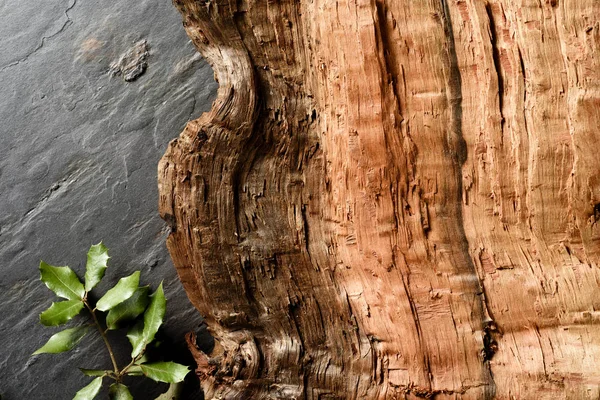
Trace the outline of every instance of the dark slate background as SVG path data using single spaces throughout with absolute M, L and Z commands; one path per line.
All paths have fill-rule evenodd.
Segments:
M 186 121 L 209 109 L 217 88 L 210 67 L 200 58 L 184 33 L 179 15 L 168 0 L 34 0 L 0 0 L 0 265 L 0 393 L 3 400 L 40 399 L 71 399 L 75 392 L 90 381 L 76 367 L 109 367 L 110 363 L 98 335 L 90 335 L 73 352 L 56 355 L 29 356 L 60 328 L 45 328 L 38 323 L 38 316 L 55 298 L 39 280 L 39 259 L 55 265 L 70 265 L 82 276 L 84 272 L 85 254 L 90 245 L 103 240 L 110 250 L 111 259 L 101 291 L 138 268 L 142 270 L 142 283 L 155 287 L 163 279 L 168 300 L 166 326 L 161 335 L 170 357 L 191 364 L 183 344 L 183 334 L 198 327 L 201 319 L 188 301 L 165 249 L 167 230 L 157 213 L 157 164 L 169 141 L 178 135 Z M 133 83 L 109 75 L 109 66 L 138 41 L 146 39 L 150 52 L 147 71 Z M 139 379 L 140 384 L 131 384 L 135 399 L 151 399 L 167 387 Z M 191 378 L 186 386 L 186 398 L 197 396 L 197 383 Z M 126 340 L 121 346 L 121 355 L 126 356 L 129 350 Z

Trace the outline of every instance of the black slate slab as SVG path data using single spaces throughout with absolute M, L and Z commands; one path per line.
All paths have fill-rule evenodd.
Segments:
M 38 399 L 68 399 L 90 380 L 79 373 L 76 367 L 108 367 L 110 363 L 98 336 L 86 338 L 76 350 L 66 354 L 29 356 L 59 329 L 41 327 L 37 317 L 54 299 L 52 294 L 39 280 L 38 264 L 41 258 L 54 265 L 69 265 L 83 276 L 86 250 L 101 239 L 110 249 L 110 266 L 101 290 L 111 286 L 121 277 L 141 268 L 142 282 L 155 287 L 164 279 L 168 303 L 166 328 L 162 336 L 175 359 L 189 362 L 183 343 L 184 333 L 197 327 L 201 318 L 189 303 L 175 273 L 165 247 L 167 229 L 157 213 L 156 166 L 169 141 L 182 130 L 186 121 L 196 117 L 209 108 L 216 92 L 212 71 L 196 52 L 182 29 L 180 17 L 168 0 L 107 1 L 57 0 L 34 1 L 0 0 L 0 344 L 0 393 L 3 400 Z M 132 384 L 134 398 L 151 399 L 167 388 L 143 379 L 141 384 Z M 143 42 L 147 52 L 140 65 L 138 44 Z M 110 74 L 111 65 L 123 66 L 121 74 Z M 196 395 L 193 382 L 186 390 L 188 399 Z M 127 342 L 121 342 L 122 356 L 129 352 Z

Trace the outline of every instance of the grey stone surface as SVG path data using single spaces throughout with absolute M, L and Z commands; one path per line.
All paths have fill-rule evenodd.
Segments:
M 170 261 L 165 246 L 167 230 L 157 214 L 157 164 L 169 141 L 181 131 L 186 121 L 196 117 L 209 108 L 217 88 L 211 69 L 198 55 L 182 29 L 180 17 L 168 0 L 107 1 L 55 0 L 36 1 L 0 0 L 0 233 L 0 392 L 3 400 L 38 399 L 71 399 L 74 393 L 89 381 L 75 367 L 106 367 L 110 365 L 100 339 L 91 334 L 73 352 L 57 355 L 29 356 L 60 328 L 45 328 L 38 323 L 38 316 L 54 299 L 53 295 L 39 280 L 39 259 L 55 265 L 70 265 L 83 277 L 86 252 L 90 245 L 103 240 L 110 250 L 111 260 L 101 290 L 111 286 L 121 277 L 141 268 L 142 282 L 155 287 L 163 279 L 168 300 L 167 321 L 162 337 L 177 360 L 190 362 L 183 345 L 183 334 L 198 327 L 201 318 L 189 303 Z M 147 68 L 132 82 L 126 82 L 122 76 L 111 76 L 109 67 L 143 39 L 148 47 Z M 150 399 L 166 387 L 144 380 L 132 386 L 135 399 Z M 193 397 L 194 385 L 193 381 L 186 389 L 187 397 Z M 123 341 L 119 347 L 124 357 L 128 351 L 128 344 Z

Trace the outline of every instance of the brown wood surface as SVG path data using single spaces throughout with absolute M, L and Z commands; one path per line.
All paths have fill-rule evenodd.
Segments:
M 190 38 L 214 69 L 220 88 L 212 110 L 191 123 L 170 145 L 159 167 L 160 212 L 173 228 L 167 244 L 188 296 L 205 318 L 218 343 L 210 355 L 194 350 L 206 399 L 596 399 L 600 397 L 600 0 L 174 0 Z

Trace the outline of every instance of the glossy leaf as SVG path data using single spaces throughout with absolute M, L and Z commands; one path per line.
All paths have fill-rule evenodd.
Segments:
M 91 383 L 83 388 L 77 392 L 73 400 L 92 400 L 96 397 L 100 390 L 102 385 L 103 377 L 99 377 L 94 379 Z
M 49 289 L 53 291 L 58 296 L 70 300 L 81 300 L 86 292 L 83 285 L 73 270 L 67 266 L 61 267 L 52 266 L 42 261 L 41 260 L 40 267 L 41 279 Z
M 141 339 L 132 344 L 133 348 L 132 357 L 136 357 L 144 350 L 147 345 L 153 341 L 156 333 L 161 325 L 162 324 L 166 309 L 166 299 L 164 295 L 162 282 L 156 291 L 149 297 L 151 298 L 150 303 L 144 314 L 144 321 L 143 330 L 141 335 Z
M 48 326 L 57 326 L 65 323 L 78 314 L 84 308 L 84 303 L 80 300 L 68 300 L 63 302 L 52 303 L 51 307 L 40 314 L 40 320 L 43 325 Z
M 181 394 L 183 390 L 183 384 L 179 383 L 171 383 L 167 392 L 163 393 L 156 398 L 155 400 L 173 400 L 178 399 Z
M 108 329 L 117 329 L 121 327 L 123 323 L 134 319 L 144 312 L 149 302 L 149 289 L 147 286 L 138 288 L 130 298 L 112 308 L 107 315 L 106 321 Z
M 142 321 L 140 321 L 132 327 L 127 334 L 127 336 L 133 348 L 131 356 L 133 358 L 137 357 L 141 353 L 145 347 L 143 341 L 143 330 L 144 326 Z
M 44 346 L 34 352 L 33 355 L 47 353 L 54 354 L 68 351 L 75 347 L 85 335 L 87 331 L 87 326 L 79 326 L 81 327 L 72 328 L 64 330 L 52 336 Z
M 136 376 L 142 376 L 143 374 L 143 373 L 140 366 L 138 365 L 132 365 L 127 371 L 127 375 Z
M 129 390 L 125 385 L 118 383 L 113 383 L 109 388 L 109 399 L 112 400 L 133 400 L 133 398 Z
M 128 299 L 132 296 L 138 287 L 139 283 L 140 272 L 137 271 L 127 277 L 121 278 L 113 288 L 107 291 L 105 295 L 96 303 L 96 308 L 101 311 L 106 311 Z
M 89 369 L 79 368 L 84 375 L 89 376 L 97 376 L 95 377 L 107 375 L 110 371 L 105 370 L 101 370 Z
M 155 362 L 157 363 L 142 364 L 140 367 L 144 375 L 158 382 L 173 383 L 181 382 L 189 372 L 189 367 L 173 362 Z
M 136 362 L 135 360 L 135 364 L 138 365 L 148 362 L 149 358 L 147 354 L 145 354 L 140 357 Z
M 150 304 L 144 314 L 144 320 L 143 339 L 144 345 L 148 344 L 154 340 L 155 335 L 162 324 L 166 309 L 166 299 L 164 295 L 163 286 L 162 281 L 157 290 L 150 296 L 151 298 Z
M 85 278 L 85 291 L 89 291 L 99 283 L 103 277 L 107 266 L 107 262 L 110 257 L 108 255 L 108 249 L 101 243 L 91 246 L 87 254 L 87 258 Z

